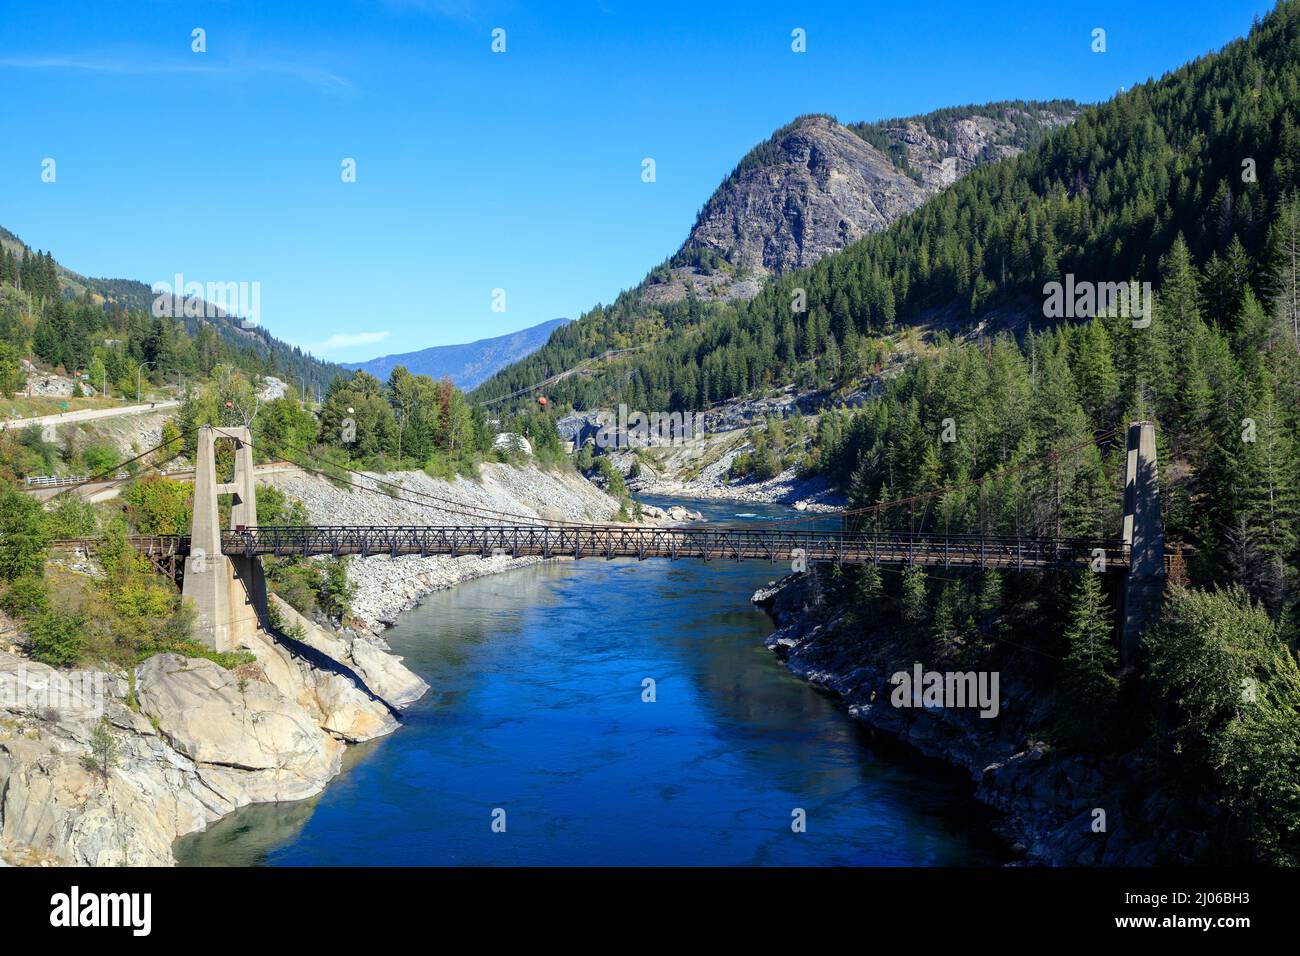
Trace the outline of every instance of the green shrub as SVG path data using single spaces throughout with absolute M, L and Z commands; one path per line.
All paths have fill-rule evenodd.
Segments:
M 84 634 L 85 620 L 82 616 L 54 607 L 47 607 L 30 619 L 28 630 L 28 649 L 35 660 L 57 667 L 68 667 L 81 662 L 86 647 L 86 639 Z
M 43 578 L 35 575 L 24 575 L 15 579 L 4 589 L 0 604 L 7 611 L 26 619 L 39 613 L 47 608 L 49 602 L 47 585 Z
M 111 472 L 121 460 L 121 454 L 112 446 L 101 444 L 95 444 L 85 448 L 79 453 L 87 474 L 91 476 L 101 475 Z
M 91 737 L 91 754 L 83 758 L 83 764 L 87 769 L 96 774 L 106 783 L 110 772 L 118 763 L 118 747 L 108 722 L 105 718 L 97 726 Z
M 188 534 L 191 521 L 192 486 L 156 475 L 146 475 L 129 483 L 122 493 L 128 519 L 141 534 Z
M 1209 773 L 1214 789 L 1230 818 L 1243 824 L 1256 858 L 1274 865 L 1300 865 L 1300 729 L 1300 667 L 1265 610 L 1239 587 L 1211 592 L 1182 588 L 1172 589 L 1160 623 L 1145 635 L 1153 682 L 1169 715 L 1168 727 L 1185 773 L 1198 780 Z
M 96 510 L 93 504 L 73 494 L 62 496 L 47 514 L 47 520 L 52 538 L 63 538 L 88 537 L 95 535 L 97 525 Z
M 0 579 L 10 580 L 25 575 L 39 576 L 42 572 L 45 554 L 50 538 L 50 531 L 40 502 L 26 495 L 10 482 L 0 483 Z

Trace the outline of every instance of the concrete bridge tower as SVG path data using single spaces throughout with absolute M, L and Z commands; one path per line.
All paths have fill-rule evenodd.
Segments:
M 210 425 L 198 428 L 190 553 L 185 562 L 182 595 L 193 603 L 197 611 L 198 639 L 207 647 L 222 652 L 234 650 L 266 620 L 267 603 L 265 582 L 259 558 L 227 557 L 222 553 L 218 503 L 219 494 L 234 494 L 231 512 L 232 529 L 257 525 L 255 479 L 250 430 L 246 427 L 215 428 Z M 235 468 L 232 482 L 217 483 L 215 465 L 215 443 L 218 438 L 231 439 L 235 445 Z
M 1141 633 L 1155 620 L 1161 606 L 1166 585 L 1163 531 L 1157 473 L 1157 456 L 1154 424 L 1150 422 L 1130 423 L 1127 436 L 1127 453 L 1122 536 L 1130 561 L 1124 586 L 1120 647 L 1121 659 L 1126 663 L 1134 660 L 1140 645 Z

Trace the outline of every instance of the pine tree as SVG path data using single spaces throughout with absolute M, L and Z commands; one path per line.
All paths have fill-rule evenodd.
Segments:
M 925 570 L 919 566 L 913 565 L 904 569 L 902 580 L 902 589 L 900 601 L 900 611 L 903 621 L 910 625 L 917 625 L 924 621 L 928 613 L 928 601 Z
M 1118 681 L 1113 675 L 1118 663 L 1112 636 L 1111 614 L 1103 595 L 1098 574 L 1083 572 L 1074 595 L 1065 634 L 1068 649 L 1063 662 L 1063 686 L 1066 695 L 1071 737 L 1078 743 L 1094 746 L 1099 745 L 1102 730 L 1111 716 L 1118 695 Z

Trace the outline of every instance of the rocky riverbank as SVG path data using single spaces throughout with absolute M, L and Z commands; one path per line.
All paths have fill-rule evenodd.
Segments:
M 712 435 L 700 448 L 660 449 L 654 465 L 642 464 L 638 475 L 627 480 L 627 487 L 637 495 L 704 500 L 723 500 L 744 503 L 790 505 L 798 510 L 828 512 L 844 507 L 844 498 L 821 476 L 804 480 L 793 467 L 766 480 L 751 479 L 730 480 L 729 471 L 735 457 L 753 448 L 740 431 L 727 435 Z M 611 461 L 623 472 L 630 472 L 639 458 L 631 451 L 611 452 Z
M 313 624 L 273 597 L 279 618 L 297 636 L 258 634 L 246 647 L 256 660 L 229 671 L 210 661 L 160 653 L 129 671 L 58 671 L 8 650 L 0 650 L 0 857 L 12 865 L 171 866 L 173 841 L 248 803 L 299 800 L 319 793 L 338 772 L 345 744 L 383 736 L 399 726 L 395 714 L 424 694 L 428 686 L 370 636 L 331 633 Z
M 1105 762 L 1057 750 L 1026 731 L 1030 723 L 1041 723 L 1047 705 L 1006 669 L 1000 673 L 1000 719 L 982 719 L 974 708 L 896 707 L 891 702 L 890 675 L 913 664 L 894 659 L 842 611 L 823 602 L 812 576 L 798 573 L 754 594 L 753 602 L 769 612 L 778 628 L 765 642 L 797 676 L 843 701 L 850 714 L 876 730 L 971 774 L 975 798 L 1005 814 L 1002 829 L 1015 851 L 1030 863 L 1046 865 L 1145 865 L 1193 862 L 1204 858 L 1206 836 L 1186 825 L 1186 810 L 1161 786 L 1155 768 L 1136 754 Z

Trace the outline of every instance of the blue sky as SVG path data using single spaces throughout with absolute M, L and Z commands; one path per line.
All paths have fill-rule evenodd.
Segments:
M 534 3 L 458 0 L 67 3 L 7 3 L 0 38 L 0 224 L 84 274 L 168 282 L 179 271 L 189 280 L 261 283 L 261 321 L 274 335 L 344 362 L 500 334 L 612 300 L 678 247 L 707 196 L 749 148 L 798 114 L 824 111 L 849 122 L 912 114 L 944 106 L 1019 97 L 1100 100 L 1242 35 L 1272 4 L 1234 0 L 1130 2 L 749 3 L 602 0 Z M 1107 30 L 1107 53 L 1090 52 L 1094 27 Z M 807 53 L 790 51 L 794 28 L 806 30 Z M 492 29 L 505 29 L 506 53 L 491 52 Z M 191 52 L 193 29 L 205 29 L 207 53 Z M 343 159 L 355 159 L 357 182 L 341 182 Z M 645 157 L 656 161 L 657 182 L 641 181 Z M 42 182 L 42 161 L 56 160 L 56 182 Z M 505 313 L 491 310 L 496 288 L 505 289 Z

